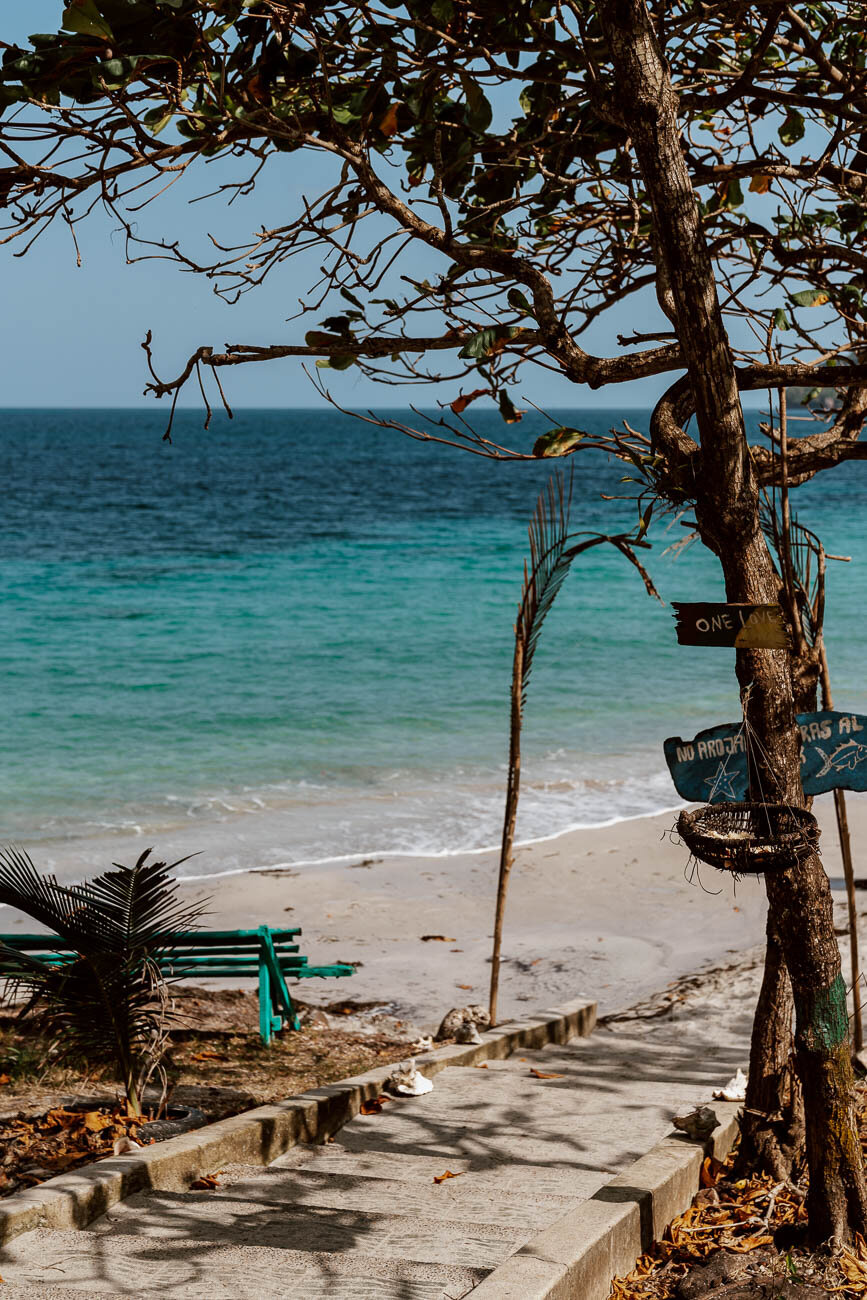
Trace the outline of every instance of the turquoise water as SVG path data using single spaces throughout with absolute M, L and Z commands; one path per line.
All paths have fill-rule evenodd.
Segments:
M 203 432 L 198 414 L 180 413 L 172 447 L 161 442 L 164 412 L 154 411 L 6 411 L 0 441 L 5 505 L 0 523 L 2 788 L 2 837 L 28 844 L 197 826 L 211 845 L 212 869 L 254 865 L 259 850 L 252 830 L 243 853 L 221 856 L 213 828 L 228 822 L 268 826 L 269 859 L 293 862 L 372 852 L 447 852 L 496 843 L 501 826 L 513 622 L 530 513 L 549 466 L 492 463 L 322 411 L 248 412 Z M 543 634 L 531 681 L 524 731 L 524 783 L 517 836 L 530 839 L 677 805 L 662 757 L 662 739 L 738 717 L 732 651 L 678 648 L 670 610 L 648 599 L 638 575 L 615 553 L 599 548 L 577 561 Z M 867 497 L 863 467 L 848 465 L 795 493 L 795 508 L 831 550 L 856 559 L 830 568 L 827 629 L 837 707 L 867 711 L 861 644 Z M 663 553 L 685 530 L 652 529 L 648 564 L 664 599 L 723 599 L 716 563 L 697 546 L 678 558 Z M 574 528 L 611 531 L 633 524 L 634 504 L 601 501 L 601 492 L 618 492 L 621 468 L 590 452 L 576 461 Z M 560 414 L 589 430 L 609 428 L 623 411 Z M 529 442 L 544 425 L 529 416 L 512 436 Z M 482 413 L 476 423 L 502 437 L 497 413 Z M 630 422 L 646 428 L 646 413 L 630 412 Z

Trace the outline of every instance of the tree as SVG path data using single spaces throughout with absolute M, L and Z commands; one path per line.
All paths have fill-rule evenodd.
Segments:
M 203 342 L 172 379 L 160 378 L 146 338 L 151 394 L 172 399 L 192 380 L 203 392 L 228 368 L 291 356 L 317 358 L 318 376 L 353 366 L 392 385 L 424 379 L 467 386 L 435 420 L 382 421 L 416 437 L 435 438 L 503 459 L 566 455 L 598 445 L 632 463 L 643 512 L 660 506 L 692 512 L 701 541 L 719 558 L 729 601 L 776 602 L 782 586 L 760 525 L 761 490 L 781 478 L 780 442 L 748 443 L 739 393 L 754 389 L 829 388 L 842 396 L 831 418 L 788 444 L 789 483 L 867 453 L 858 438 L 867 412 L 863 232 L 867 223 L 867 39 L 858 5 L 625 0 L 433 0 L 73 0 L 63 12 L 64 31 L 33 37 L 29 50 L 6 49 L 0 81 L 0 197 L 9 213 L 5 239 L 25 249 L 57 217 L 74 229 L 97 204 L 106 207 L 126 232 L 128 257 L 172 257 L 230 299 L 253 288 L 295 255 L 314 268 L 301 314 L 314 313 L 318 325 L 292 344 Z M 796 1020 L 797 1065 L 805 1102 L 811 1232 L 819 1240 L 867 1228 L 867 1203 L 852 1105 L 845 999 L 827 879 L 815 855 L 798 869 L 766 876 L 776 943 L 770 945 L 776 1051 L 787 1049 L 785 964 Z M 247 194 L 278 155 L 306 149 L 321 154 L 331 168 L 331 182 L 277 228 L 258 231 L 243 248 L 218 248 L 209 262 L 174 241 L 149 240 L 139 230 L 140 208 L 202 159 L 224 157 L 220 195 Z M 527 446 L 510 389 L 528 362 L 561 373 L 581 391 L 657 374 L 672 378 L 645 432 L 624 427 L 602 440 L 559 427 Z M 783 799 L 802 804 L 791 656 L 784 651 L 740 650 L 735 667 L 749 715 Z M 650 293 L 657 296 L 659 327 L 619 337 L 617 355 L 594 356 L 581 339 L 616 306 Z M 492 395 L 511 431 L 495 442 L 473 429 L 466 408 L 483 393 Z

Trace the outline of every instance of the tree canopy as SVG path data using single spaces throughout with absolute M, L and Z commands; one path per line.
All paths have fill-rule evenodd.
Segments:
M 283 0 L 73 0 L 62 12 L 63 30 L 31 37 L 31 48 L 6 47 L 0 73 L 0 197 L 8 212 L 4 237 L 24 248 L 57 218 L 74 226 L 102 203 L 126 231 L 128 257 L 166 256 L 212 279 L 217 292 L 231 299 L 254 288 L 294 256 L 311 269 L 295 342 L 203 343 L 174 378 L 151 375 L 150 392 L 174 397 L 188 380 L 240 364 L 301 355 L 337 371 L 354 365 L 387 382 L 450 381 L 451 410 L 434 433 L 492 455 L 533 455 L 517 429 L 495 444 L 474 433 L 464 411 L 477 396 L 493 395 L 507 424 L 518 423 L 518 371 L 529 360 L 593 388 L 651 375 L 672 375 L 673 384 L 655 412 L 652 437 L 664 486 L 682 489 L 698 447 L 683 431 L 692 404 L 651 205 L 623 111 L 622 93 L 597 5 L 586 2 L 463 0 L 293 3 Z M 867 402 L 864 346 L 867 201 L 867 38 L 857 5 L 678 2 L 649 7 L 677 98 L 681 143 L 738 365 L 741 390 L 786 384 L 847 390 L 836 421 L 792 442 L 792 481 L 842 459 L 865 454 L 857 439 Z M 150 241 L 140 232 L 141 210 L 198 161 L 225 156 L 232 173 L 216 187 L 226 199 L 253 188 L 263 169 L 298 149 L 316 151 L 331 161 L 330 182 L 278 225 L 202 262 L 177 241 Z M 591 354 L 582 338 L 611 308 L 653 288 L 660 307 L 657 330 L 621 335 L 614 356 Z M 568 454 L 581 442 L 580 431 L 555 429 L 536 444 L 535 454 Z M 761 476 L 775 474 L 771 451 L 755 449 Z M 646 457 L 649 445 L 627 432 L 630 454 Z

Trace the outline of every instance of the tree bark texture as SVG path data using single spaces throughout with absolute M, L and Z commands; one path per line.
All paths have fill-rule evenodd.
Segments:
M 766 1172 L 778 1181 L 800 1178 L 804 1163 L 804 1114 L 801 1088 L 794 1069 L 792 1024 L 794 1007 L 791 986 L 773 919 L 769 914 L 763 979 L 753 1023 L 747 1092 L 741 1122 L 741 1136 L 736 1165 L 738 1177 L 753 1171 Z
M 677 100 L 644 0 L 600 0 L 599 9 L 616 78 L 613 107 L 628 132 L 652 208 L 656 243 L 673 297 L 677 329 L 692 390 L 701 449 L 699 466 L 691 490 L 702 540 L 720 559 L 730 602 L 777 603 L 780 587 L 759 522 L 758 486 L 748 448 L 733 359 L 717 296 L 715 277 L 680 141 Z M 848 1049 L 846 993 L 834 931 L 830 885 L 816 854 L 795 868 L 766 874 L 770 910 L 791 980 L 795 1011 L 797 1059 L 804 1097 L 810 1186 L 807 1201 L 811 1236 L 815 1241 L 840 1240 L 867 1228 L 867 1201 L 853 1103 L 853 1079 Z M 800 747 L 787 651 L 738 650 L 736 668 L 748 719 L 767 759 L 751 764 L 753 795 L 801 806 Z
M 754 1017 L 745 1103 L 740 1122 L 741 1134 L 736 1168 L 741 1177 L 749 1171 L 764 1172 L 779 1180 L 799 1178 L 805 1164 L 805 1129 L 802 1091 L 796 1073 L 793 1025 L 794 1006 L 791 985 L 773 919 L 769 912 L 763 979 Z M 818 665 L 819 655 L 816 648 L 803 642 L 791 660 L 795 713 L 813 712 L 817 706 Z

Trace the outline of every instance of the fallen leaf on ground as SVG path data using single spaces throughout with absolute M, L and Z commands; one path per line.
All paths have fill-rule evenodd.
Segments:
M 487 1069 L 488 1067 L 487 1063 L 480 1063 L 475 1066 L 475 1068 L 480 1069 Z
M 49 1110 L 45 1117 L 45 1125 L 48 1127 L 59 1127 L 65 1129 L 73 1128 L 81 1123 L 81 1114 L 67 1111 L 62 1108 L 54 1108 Z
M 447 1169 L 442 1175 L 433 1177 L 433 1182 L 436 1184 L 440 1184 L 446 1180 L 462 1176 L 462 1173 L 455 1173 Z
M 219 1186 L 218 1179 L 219 1173 L 215 1174 L 205 1175 L 195 1181 L 191 1185 L 191 1190 L 216 1190 Z
M 701 1168 L 700 1179 L 702 1188 L 708 1188 L 712 1187 L 720 1176 L 724 1168 L 724 1163 L 716 1159 L 712 1156 L 707 1156 L 704 1160 Z
M 365 1115 L 379 1114 L 383 1109 L 383 1105 L 390 1100 L 387 1096 L 382 1095 L 377 1097 L 366 1100 L 360 1105 L 360 1114 Z
M 454 948 L 450 950 L 453 953 L 461 953 L 465 950 L 457 949 L 459 948 Z
M 0 1085 L 5 1085 L 11 1083 L 11 1076 L 5 1073 L 0 1074 Z
M 96 1133 L 107 1127 L 113 1127 L 115 1122 L 112 1117 L 99 1111 L 91 1111 L 85 1113 L 83 1117 L 83 1125 L 88 1131 Z
M 192 1055 L 190 1060 L 197 1061 L 209 1060 L 226 1061 L 229 1059 L 226 1055 L 210 1050 L 206 1050 Z
M 565 1077 L 560 1073 L 556 1073 L 544 1072 L 534 1068 L 530 1069 L 529 1074 L 533 1077 L 540 1079 L 552 1079 Z
M 473 986 L 466 984 L 460 983 L 456 986 L 463 990 L 472 991 Z
M 423 942 L 436 941 L 450 943 L 455 943 L 456 939 L 452 937 L 448 937 L 440 934 L 430 934 L 421 936 L 421 941 Z

